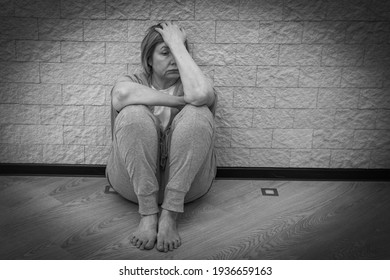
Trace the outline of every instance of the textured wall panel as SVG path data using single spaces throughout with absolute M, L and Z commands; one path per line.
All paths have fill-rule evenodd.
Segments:
M 111 140 L 110 114 L 111 90 L 118 77 L 140 71 L 140 45 L 149 27 L 163 21 L 174 21 L 185 29 L 190 46 L 190 53 L 205 75 L 213 81 L 218 99 L 216 115 L 216 143 L 219 166 L 338 168 L 390 168 L 390 1 L 377 0 L 170 0 L 0 0 L 0 162 L 21 163 L 105 164 L 110 150 Z

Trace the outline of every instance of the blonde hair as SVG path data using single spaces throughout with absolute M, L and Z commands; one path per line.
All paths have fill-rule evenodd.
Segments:
M 146 35 L 143 40 L 141 44 L 141 64 L 145 72 L 150 77 L 153 71 L 152 66 L 149 64 L 149 60 L 152 56 L 156 46 L 164 41 L 160 33 L 155 30 L 155 28 L 162 28 L 162 27 L 160 23 L 149 27 L 149 28 Z M 189 48 L 187 40 L 184 43 L 187 50 L 189 52 Z

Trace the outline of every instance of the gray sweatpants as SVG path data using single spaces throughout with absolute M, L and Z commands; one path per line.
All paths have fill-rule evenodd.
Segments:
M 107 178 L 114 190 L 127 199 L 139 204 L 139 213 L 144 216 L 159 213 L 158 204 L 164 209 L 177 212 L 183 212 L 185 202 L 190 202 L 206 194 L 210 188 L 216 173 L 216 160 L 214 150 L 214 118 L 207 106 L 199 107 L 187 105 L 176 115 L 168 129 L 164 132 L 160 131 L 158 120 L 152 113 L 148 107 L 143 105 L 132 105 L 122 109 L 116 118 L 114 127 L 112 149 L 107 163 L 106 174 Z

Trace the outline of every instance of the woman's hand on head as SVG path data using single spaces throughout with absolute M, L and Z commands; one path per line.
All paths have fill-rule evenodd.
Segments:
M 160 33 L 164 41 L 167 45 L 170 48 L 178 44 L 184 44 L 187 38 L 186 32 L 185 32 L 183 28 L 180 27 L 174 23 L 169 22 L 165 22 L 161 24 L 162 28 L 155 28 L 156 31 Z

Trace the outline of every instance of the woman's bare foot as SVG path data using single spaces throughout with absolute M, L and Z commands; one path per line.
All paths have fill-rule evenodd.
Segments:
M 157 250 L 162 252 L 166 252 L 171 251 L 177 248 L 181 245 L 181 239 L 178 233 L 176 221 L 178 214 L 177 212 L 174 212 L 163 209 L 160 217 L 158 226 L 157 243 Z
M 157 234 L 157 228 L 158 218 L 157 214 L 152 214 L 154 215 L 141 215 L 141 219 L 138 228 L 136 232 L 134 232 L 131 238 L 131 244 L 142 250 L 146 249 L 147 250 L 154 248 L 156 242 Z

